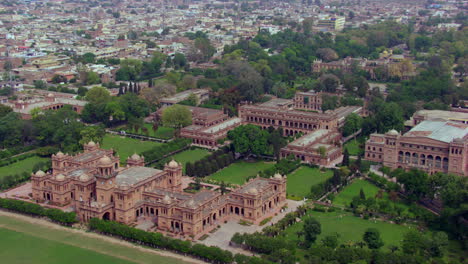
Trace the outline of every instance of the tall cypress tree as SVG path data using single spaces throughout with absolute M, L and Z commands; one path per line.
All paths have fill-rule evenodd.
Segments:
M 343 154 L 343 158 L 342 165 L 345 166 L 349 166 L 349 153 L 347 148 L 346 147 Z

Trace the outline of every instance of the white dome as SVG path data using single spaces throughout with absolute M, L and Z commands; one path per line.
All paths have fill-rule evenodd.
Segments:
M 50 93 L 46 96 L 49 97 L 54 97 L 54 94 Z
M 173 168 L 177 168 L 179 165 L 175 160 L 171 160 L 168 165 L 169 167 Z
M 282 175 L 278 173 L 277 172 L 274 176 L 275 179 L 282 179 Z
M 256 188 L 253 188 L 249 189 L 248 193 L 253 195 L 257 195 L 258 194 L 258 190 Z
M 58 156 L 59 158 L 64 156 L 64 154 L 60 151 L 56 154 L 57 158 Z
M 96 146 L 96 143 L 94 141 L 90 141 L 87 145 L 90 147 L 92 147 Z
M 90 176 L 88 174 L 84 173 L 79 176 L 79 180 L 85 182 L 89 180 L 90 178 Z
M 65 180 L 65 176 L 62 174 L 60 174 L 55 177 L 55 178 L 57 181 L 61 181 Z
M 113 162 L 112 161 L 107 155 L 105 156 L 100 159 L 99 160 L 99 164 L 102 165 L 109 165 Z
M 131 159 L 135 161 L 139 161 L 141 158 L 138 154 L 134 153 L 131 157 Z
M 188 205 L 190 208 L 194 208 L 195 207 L 195 203 L 193 199 L 190 199 L 188 203 Z
M 45 172 L 44 172 L 41 170 L 40 170 L 36 172 L 35 175 L 37 177 L 42 177 L 46 175 Z
M 164 198 L 163 197 L 163 202 L 167 204 L 170 204 L 171 202 L 171 198 L 166 194 Z
M 399 132 L 394 129 L 393 129 L 388 132 L 387 133 L 388 135 L 392 135 L 395 136 L 399 135 Z

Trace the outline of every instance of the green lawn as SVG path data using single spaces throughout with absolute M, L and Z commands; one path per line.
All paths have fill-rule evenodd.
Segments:
M 329 178 L 333 176 L 333 172 L 330 170 L 326 170 L 325 172 L 321 172 L 319 168 L 301 167 L 292 174 L 288 175 L 287 182 L 287 191 L 288 195 L 293 195 L 297 197 L 303 197 L 307 196 L 310 192 L 311 186 L 321 183 L 325 181 Z
M 121 163 L 126 163 L 127 158 L 135 153 L 139 154 L 143 152 L 163 143 L 161 143 L 150 141 L 143 141 L 135 139 L 125 137 L 106 134 L 103 140 L 102 148 L 107 149 L 113 148 L 119 155 Z
M 254 176 L 261 171 L 274 166 L 274 163 L 260 162 L 245 162 L 243 161 L 241 162 L 234 163 L 223 169 L 209 176 L 208 178 L 226 182 L 228 183 L 237 184 L 241 185 L 241 184 L 245 183 L 246 178 L 250 176 Z
M 338 194 L 336 196 L 333 201 L 333 204 L 345 206 L 349 206 L 351 201 L 352 201 L 353 197 L 360 195 L 360 191 L 362 188 L 366 196 L 366 198 L 375 197 L 379 190 L 379 188 L 366 180 L 358 179 L 351 184 L 347 186 Z
M 376 220 L 366 220 L 362 218 L 354 216 L 350 213 L 343 211 L 325 213 L 321 212 L 309 211 L 306 217 L 301 219 L 304 220 L 311 216 L 317 219 L 321 224 L 322 231 L 317 240 L 319 241 L 326 236 L 336 232 L 340 235 L 339 239 L 340 243 L 346 243 L 350 241 L 356 242 L 361 241 L 364 233 L 368 228 L 376 228 L 379 232 L 384 243 L 384 249 L 388 250 L 387 245 L 395 245 L 399 246 L 405 233 L 414 228 L 411 226 L 406 226 L 388 223 Z M 299 222 L 287 228 L 284 233 L 284 237 L 289 240 L 298 241 L 297 232 L 302 230 L 303 226 L 303 222 Z
M 344 144 L 344 148 L 346 148 L 351 156 L 357 156 L 359 154 L 360 150 L 359 146 L 360 144 L 357 140 L 353 139 L 355 140 L 351 140 Z
M 33 156 L 9 165 L 8 166 L 0 167 L 0 177 L 9 175 L 20 174 L 24 172 L 32 172 L 32 168 L 36 163 L 43 162 L 48 160 L 48 158 L 42 158 L 37 156 Z
M 59 264 L 66 263 L 75 264 L 88 263 L 92 264 L 121 263 L 150 263 L 173 264 L 182 264 L 186 262 L 172 258 L 160 256 L 152 252 L 142 251 L 136 248 L 113 243 L 99 238 L 86 236 L 80 233 L 75 233 L 70 230 L 57 229 L 47 226 L 32 223 L 19 219 L 4 215 L 0 215 L 0 258 L 2 263 L 7 263 L 14 264 L 18 263 L 39 264 Z
M 146 123 L 145 122 L 144 126 L 148 131 L 148 136 L 163 139 L 169 139 L 173 137 L 174 135 L 174 129 L 172 128 L 165 127 L 159 126 L 157 132 L 153 131 L 152 126 L 152 124 Z M 126 129 L 127 132 L 130 133 L 142 135 L 146 135 L 141 129 L 137 131 Z
M 171 156 L 171 158 L 177 161 L 178 162 L 182 163 L 184 174 L 185 172 L 185 164 L 188 162 L 194 162 L 200 160 L 210 154 L 209 150 L 204 149 L 200 149 L 196 148 L 197 149 L 189 149 Z

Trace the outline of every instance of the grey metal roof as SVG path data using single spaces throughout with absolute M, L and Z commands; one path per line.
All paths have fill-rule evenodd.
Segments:
M 161 170 L 145 167 L 130 167 L 118 173 L 116 180 L 118 185 L 132 185 L 151 177 L 156 175 L 162 172 Z
M 455 138 L 464 138 L 468 133 L 468 125 L 457 122 L 450 121 L 432 120 L 428 120 L 422 122 L 405 134 L 405 136 L 420 137 L 427 137 L 436 140 L 448 143 L 452 142 Z

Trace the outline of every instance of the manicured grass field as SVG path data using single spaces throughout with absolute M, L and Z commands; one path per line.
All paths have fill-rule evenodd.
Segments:
M 338 194 L 336 196 L 333 201 L 333 204 L 345 206 L 349 206 L 353 198 L 354 197 L 360 195 L 360 191 L 362 188 L 366 196 L 366 198 L 375 197 L 379 190 L 379 188 L 366 180 L 358 179 L 351 184 L 347 186 Z
M 163 139 L 169 139 L 173 137 L 174 135 L 174 129 L 172 128 L 165 127 L 159 126 L 157 132 L 153 131 L 152 126 L 152 124 L 146 123 L 145 122 L 144 126 L 148 131 L 148 136 Z M 146 135 L 141 129 L 137 131 L 127 129 L 126 131 L 129 133 L 137 134 L 142 135 Z
M 246 178 L 250 176 L 255 176 L 258 172 L 274 166 L 274 163 L 260 162 L 238 162 L 232 164 L 225 168 L 215 173 L 208 177 L 209 178 L 221 181 L 224 181 L 228 183 L 237 184 L 241 185 L 241 184 L 245 183 Z
M 349 140 L 344 146 L 344 148 L 346 148 L 351 156 L 356 156 L 358 155 L 360 150 L 359 146 L 359 142 L 356 140 Z
M 178 162 L 182 163 L 184 174 L 185 172 L 185 164 L 188 162 L 194 162 L 200 160 L 211 153 L 208 150 L 195 148 L 197 149 L 192 149 L 181 152 L 176 154 L 171 157 L 172 158 Z
M 307 196 L 310 192 L 311 186 L 321 183 L 325 181 L 329 178 L 333 176 L 333 171 L 329 170 L 322 172 L 317 168 L 312 168 L 303 166 L 290 175 L 288 175 L 287 182 L 287 191 L 288 195 L 293 195 L 297 197 L 303 197 Z
M 399 246 L 405 233 L 414 228 L 411 226 L 405 226 L 374 220 L 366 220 L 362 218 L 354 216 L 350 213 L 343 211 L 325 213 L 321 212 L 310 211 L 306 217 L 302 218 L 303 221 L 308 217 L 312 216 L 320 222 L 322 231 L 317 240 L 318 242 L 326 236 L 335 233 L 341 234 L 339 238 L 340 243 L 346 243 L 350 241 L 356 242 L 361 241 L 364 233 L 368 228 L 375 228 L 379 231 L 384 244 L 385 242 L 383 249 L 388 250 L 388 245 L 394 245 Z M 290 240 L 297 241 L 299 240 L 296 232 L 303 230 L 303 222 L 300 222 L 288 227 L 285 231 L 285 238 Z
M 42 264 L 57 264 L 68 263 L 73 264 L 88 263 L 92 264 L 131 263 L 150 263 L 173 264 L 182 264 L 187 262 L 168 257 L 165 257 L 149 252 L 104 240 L 101 238 L 90 237 L 80 233 L 74 233 L 70 230 L 57 229 L 47 226 L 31 223 L 24 220 L 2 215 L 0 215 L 0 257 L 2 263 L 17 264 L 15 263 Z
M 32 169 L 35 164 L 41 162 L 46 161 L 49 159 L 47 158 L 42 158 L 37 156 L 33 156 L 9 165 L 8 166 L 0 167 L 0 177 L 10 175 L 20 174 L 24 172 L 32 172 Z
M 150 149 L 155 146 L 162 144 L 157 142 L 149 141 L 142 141 L 135 139 L 125 137 L 106 134 L 103 140 L 102 148 L 107 149 L 113 148 L 119 155 L 121 163 L 126 163 L 127 158 L 135 153 L 140 154 L 140 153 Z

